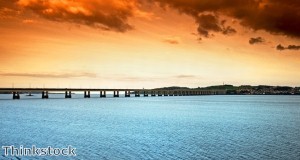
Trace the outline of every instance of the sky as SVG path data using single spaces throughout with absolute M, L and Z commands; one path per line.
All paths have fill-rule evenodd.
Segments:
M 300 0 L 151 0 L 0 0 L 0 87 L 46 87 L 79 88 L 150 88 L 169 86 L 202 87 L 213 85 L 231 84 L 236 85 L 263 85 L 300 86 Z

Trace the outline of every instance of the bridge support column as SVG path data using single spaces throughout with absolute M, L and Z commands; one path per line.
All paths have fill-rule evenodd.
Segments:
M 184 95 L 182 93 L 182 91 L 178 91 L 178 95 L 180 96 Z
M 114 97 L 119 97 L 119 91 L 114 91 Z
M 84 98 L 90 98 L 90 91 L 84 91 Z
M 135 91 L 135 97 L 140 97 L 140 91 Z
M 144 91 L 144 97 L 148 97 L 148 91 Z
M 71 98 L 72 96 L 71 95 L 71 91 L 65 91 L 65 98 Z
M 20 99 L 20 97 L 19 92 L 13 92 L 13 99 Z
M 106 91 L 100 91 L 100 98 L 102 98 L 106 97 Z
M 158 91 L 158 96 L 162 96 L 162 95 L 161 91 Z
M 151 96 L 154 96 L 152 97 L 156 96 L 155 91 L 151 91 Z
M 125 97 L 130 97 L 130 91 L 125 91 Z
M 174 96 L 178 96 L 178 91 L 174 91 Z
M 42 91 L 42 99 L 48 99 L 49 98 L 48 93 L 48 91 Z
M 168 96 L 168 95 L 167 91 L 164 91 L 164 96 Z

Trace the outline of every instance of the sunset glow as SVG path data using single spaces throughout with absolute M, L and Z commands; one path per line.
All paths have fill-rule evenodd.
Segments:
M 0 0 L 0 79 L 0 87 L 44 87 L 70 87 L 117 88 L 151 88 L 167 86 L 182 86 L 193 87 L 225 84 L 241 85 L 245 84 L 254 85 L 264 84 L 269 85 L 282 85 L 299 86 L 300 69 L 300 2 L 296 0 L 223 0 L 216 1 L 204 0 L 8 0 Z

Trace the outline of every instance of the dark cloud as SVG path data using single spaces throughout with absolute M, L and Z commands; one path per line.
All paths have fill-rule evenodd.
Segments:
M 199 24 L 198 29 L 197 29 L 200 34 L 206 37 L 209 37 L 209 31 L 221 32 L 221 28 L 218 22 L 218 18 L 214 15 L 210 14 L 204 14 L 196 17 L 196 22 Z
M 43 78 L 68 78 L 85 77 L 96 78 L 97 76 L 96 74 L 92 73 L 85 72 L 75 73 L 6 73 L 0 72 L 0 76 L 5 76 L 22 77 L 26 77 Z
M 286 48 L 284 47 L 280 44 L 278 45 L 277 45 L 276 49 L 279 50 L 284 50 Z
M 228 27 L 223 28 L 222 33 L 225 35 L 229 35 L 233 34 L 237 32 L 235 29 L 230 26 L 226 26 Z
M 253 45 L 254 44 L 263 43 L 265 40 L 261 37 L 257 37 L 255 38 L 250 38 L 249 43 L 249 44 Z
M 143 12 L 138 9 L 137 1 L 135 0 L 130 1 L 124 0 L 65 0 L 14 0 L 10 2 L 6 2 L 9 0 L 0 0 L 0 8 L 6 8 L 18 10 L 22 10 L 24 12 L 30 11 L 44 18 L 55 21 L 64 22 L 69 22 L 88 25 L 93 27 L 100 28 L 107 30 L 112 30 L 120 32 L 124 32 L 133 28 L 128 23 L 128 18 L 135 15 L 135 13 L 143 14 Z
M 282 34 L 294 37 L 300 37 L 300 32 L 299 28 L 300 24 L 300 0 L 288 0 L 290 1 L 282 0 L 151 0 L 154 1 L 159 2 L 162 6 L 166 6 L 177 9 L 180 12 L 194 17 L 199 26 L 197 30 L 200 35 L 207 37 L 212 32 L 218 32 L 222 31 L 222 33 L 226 34 L 227 30 L 224 31 L 220 25 L 220 17 L 212 15 L 224 15 L 240 20 L 242 25 L 256 30 L 264 30 L 271 33 L 276 34 Z M 228 31 L 235 33 L 234 30 L 229 29 Z M 205 14 L 209 11 L 209 15 Z
M 199 34 L 205 37 L 209 37 L 213 34 L 210 33 L 211 31 L 216 32 L 220 32 L 225 35 L 230 35 L 236 33 L 236 30 L 230 26 L 225 26 L 226 21 L 224 20 L 220 21 L 218 17 L 219 16 L 217 16 L 213 14 L 201 14 L 196 16 L 196 22 L 198 25 L 198 26 L 197 30 Z
M 42 17 L 55 21 L 78 23 L 100 28 L 122 32 L 132 29 L 132 25 L 127 22 L 129 18 L 136 15 L 147 15 L 142 9 L 144 5 L 158 4 L 163 7 L 168 7 L 173 8 L 183 13 L 193 17 L 198 26 L 197 29 L 199 35 L 208 37 L 215 32 L 221 33 L 227 35 L 233 34 L 237 32 L 230 24 L 225 25 L 224 16 L 236 19 L 244 26 L 256 30 L 264 30 L 273 34 L 281 34 L 290 36 L 300 38 L 300 0 L 235 0 L 0 0 L 0 10 L 5 8 L 8 12 L 9 9 L 27 11 L 31 11 Z M 151 3 L 145 3 L 146 1 Z
M 277 45 L 276 49 L 279 50 L 300 50 L 300 46 L 294 45 L 289 45 L 286 47 L 285 47 L 280 44 L 278 45 Z
M 300 46 L 293 45 L 289 45 L 287 48 L 287 49 L 294 50 L 299 50 L 300 48 Z

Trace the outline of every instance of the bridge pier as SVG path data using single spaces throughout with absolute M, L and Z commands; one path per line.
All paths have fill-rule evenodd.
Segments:
M 182 91 L 178 91 L 178 95 L 181 96 L 183 96 Z
M 42 99 L 48 99 L 49 98 L 48 93 L 48 91 L 42 91 Z
M 125 97 L 130 97 L 130 91 L 125 91 Z
M 163 92 L 164 96 L 168 96 L 168 95 L 167 91 L 165 91 Z
M 187 95 L 187 96 L 191 96 L 191 92 L 190 91 L 186 91 Z
M 140 91 L 135 91 L 135 97 L 140 97 Z
M 178 91 L 174 91 L 174 96 L 178 96 Z
M 20 97 L 19 92 L 13 92 L 13 99 L 20 99 Z
M 144 97 L 148 97 L 148 91 L 144 91 Z
M 84 91 L 84 98 L 90 98 L 90 91 Z
M 65 91 L 65 98 L 71 98 L 72 96 L 71 95 L 71 91 Z
M 100 98 L 105 98 L 106 96 L 106 91 L 100 91 Z
M 158 91 L 158 96 L 162 96 L 162 95 L 161 91 Z
M 151 91 L 151 96 L 154 96 L 152 97 L 156 96 L 155 91 Z
M 119 97 L 119 91 L 114 91 L 114 97 Z

